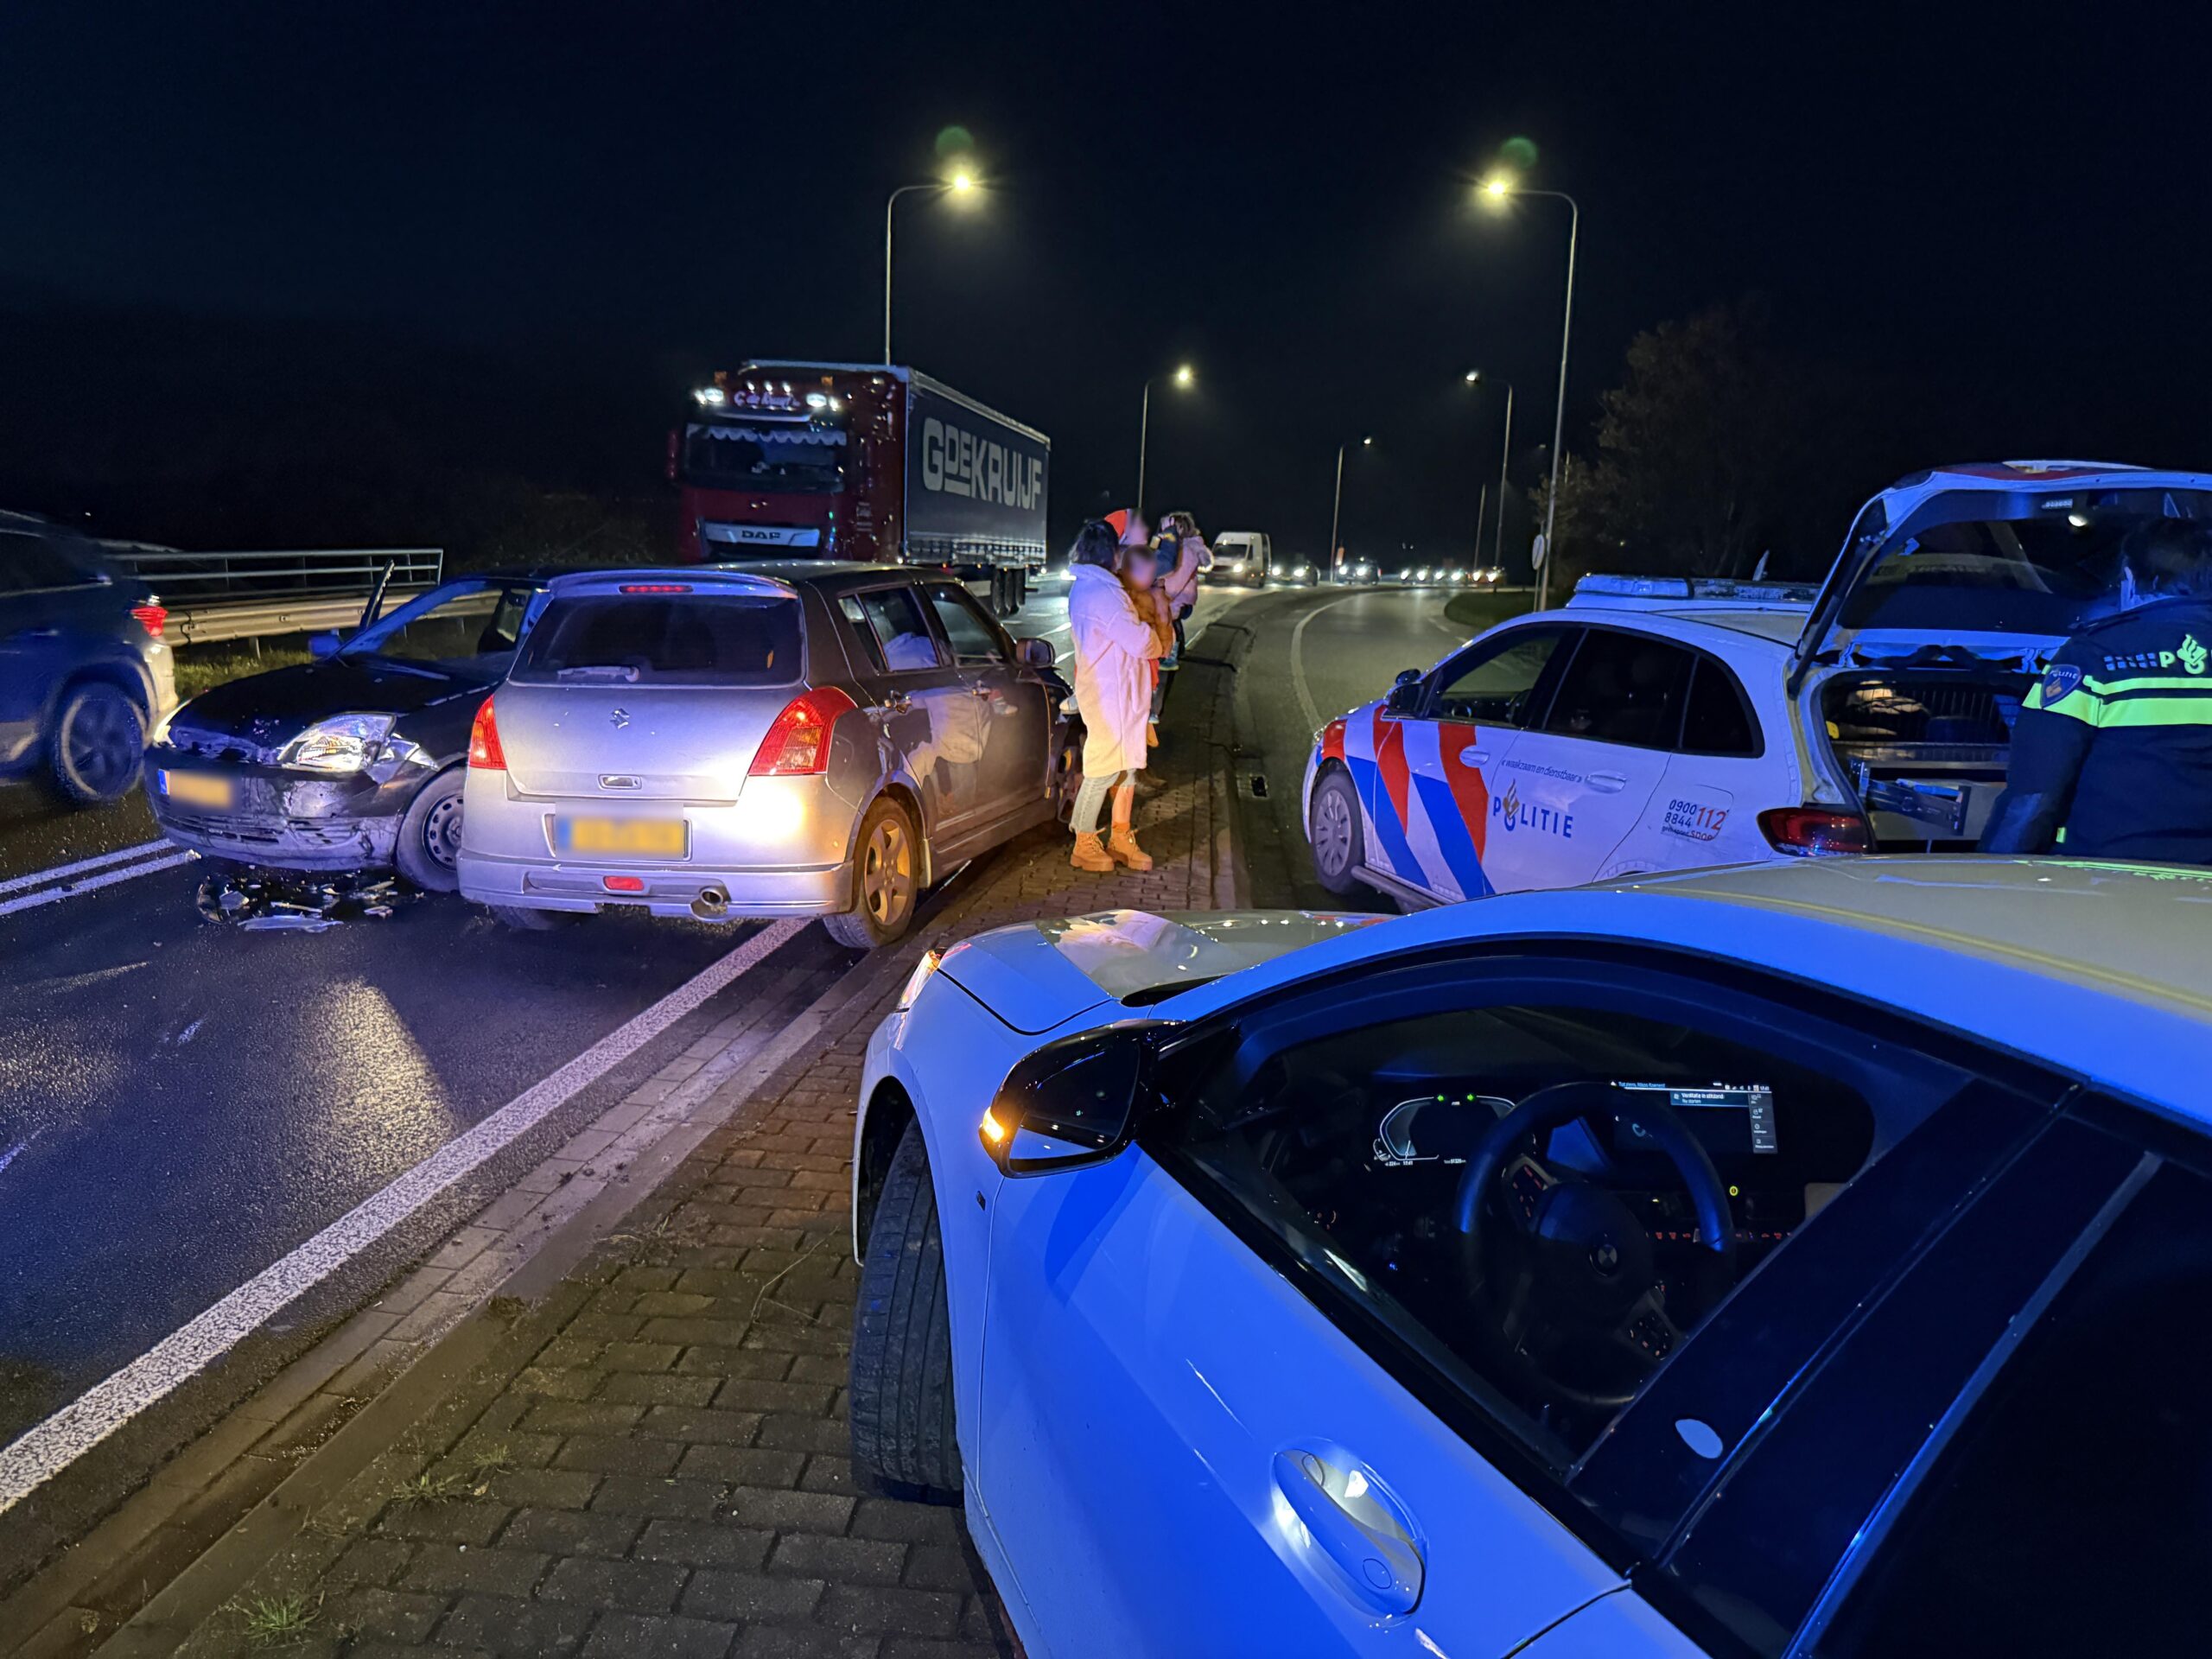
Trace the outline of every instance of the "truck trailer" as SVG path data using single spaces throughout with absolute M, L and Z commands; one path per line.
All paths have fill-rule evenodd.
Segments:
M 942 567 L 986 589 L 1001 616 L 1017 610 L 1046 562 L 1049 438 L 910 367 L 759 359 L 695 390 L 683 423 L 669 433 L 666 471 L 680 493 L 679 557 L 694 562 L 812 556 Z

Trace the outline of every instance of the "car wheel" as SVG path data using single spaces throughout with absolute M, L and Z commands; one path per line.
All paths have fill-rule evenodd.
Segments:
M 1325 890 L 1340 896 L 1350 896 L 1362 886 L 1356 873 L 1364 862 L 1363 831 L 1358 798 L 1347 772 L 1333 769 L 1325 773 L 1314 789 L 1310 809 L 1309 839 L 1318 878 Z
M 145 744 L 143 719 L 136 702 L 119 688 L 101 682 L 75 687 L 64 693 L 48 741 L 48 775 L 55 792 L 71 805 L 87 806 L 112 802 L 125 795 L 139 779 Z
M 850 1364 L 849 1408 L 851 1457 L 855 1468 L 878 1481 L 957 1497 L 963 1484 L 956 1430 L 951 1351 L 942 1244 L 929 1163 L 918 1122 L 909 1124 L 891 1163 L 868 1231 L 855 1309 Z
M 457 855 L 461 845 L 464 771 L 457 766 L 433 778 L 417 794 L 402 820 L 396 845 L 396 862 L 400 874 L 416 887 L 430 892 L 450 893 L 458 890 Z
M 856 843 L 855 909 L 846 913 L 823 917 L 824 926 L 835 941 L 850 947 L 868 950 L 890 944 L 904 935 L 912 922 L 918 893 L 917 838 L 906 812 L 897 802 L 883 798 L 872 804 L 862 821 Z

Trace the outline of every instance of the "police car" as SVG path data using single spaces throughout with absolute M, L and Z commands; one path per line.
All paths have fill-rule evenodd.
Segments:
M 1690 578 L 1591 576 L 1580 582 L 1566 607 L 1499 625 L 1427 671 L 1406 670 L 1388 696 L 1332 721 L 1318 734 L 1305 776 L 1305 819 L 1319 880 L 1337 893 L 1371 886 L 1410 906 L 1672 869 L 1789 855 L 1971 849 L 2003 789 L 2011 730 L 2026 694 L 2063 639 L 2113 608 L 2118 543 L 2146 518 L 2212 518 L 2212 476 L 2097 462 L 2013 461 L 1950 466 L 1911 474 L 1867 502 L 1820 587 Z

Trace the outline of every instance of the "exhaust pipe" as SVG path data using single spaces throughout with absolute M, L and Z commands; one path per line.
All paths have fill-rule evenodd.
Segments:
M 703 921 L 718 922 L 728 919 L 729 898 L 726 890 L 718 886 L 710 886 L 701 892 L 690 907 L 694 917 Z

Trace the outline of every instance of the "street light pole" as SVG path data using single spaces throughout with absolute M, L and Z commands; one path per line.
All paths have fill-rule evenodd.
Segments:
M 1505 382 L 1506 397 L 1500 471 L 1500 512 L 1497 525 L 1493 563 L 1502 567 L 1502 543 L 1506 505 L 1515 391 L 1514 383 Z M 1482 370 L 1470 370 L 1464 378 L 1467 384 L 1477 385 L 1484 384 Z M 1480 518 L 1479 514 L 1475 555 L 1478 562 L 1480 555 Z
M 1334 499 L 1332 505 L 1332 528 L 1329 539 L 1328 560 L 1332 576 L 1338 564 L 1338 537 L 1344 455 L 1351 443 L 1348 440 L 1339 445 L 1336 461 Z M 1371 446 L 1372 439 L 1370 435 L 1363 437 L 1359 442 L 1362 447 Z
M 892 338 L 893 256 L 893 212 L 897 200 L 905 194 L 918 192 L 947 193 L 963 195 L 976 188 L 973 175 L 963 170 L 941 181 L 912 183 L 894 188 L 886 201 L 884 250 L 883 365 L 887 367 L 893 363 Z
M 1141 415 L 1140 453 L 1136 497 L 1132 505 L 1133 511 L 1142 513 L 1144 507 L 1148 437 L 1149 391 L 1154 377 L 1148 377 L 1144 384 Z M 1189 364 L 1183 364 L 1176 368 L 1172 377 L 1176 386 L 1186 389 L 1194 383 L 1194 371 Z
M 1549 572 L 1555 553 L 1556 507 L 1561 474 L 1563 423 L 1579 235 L 1579 203 L 1565 192 L 1525 189 L 1507 175 L 1496 175 L 1483 185 L 1484 194 L 1497 201 L 1516 194 L 1565 200 L 1570 210 L 1570 227 L 1560 367 L 1544 535 L 1545 559 L 1538 572 L 1538 609 L 1546 607 Z

